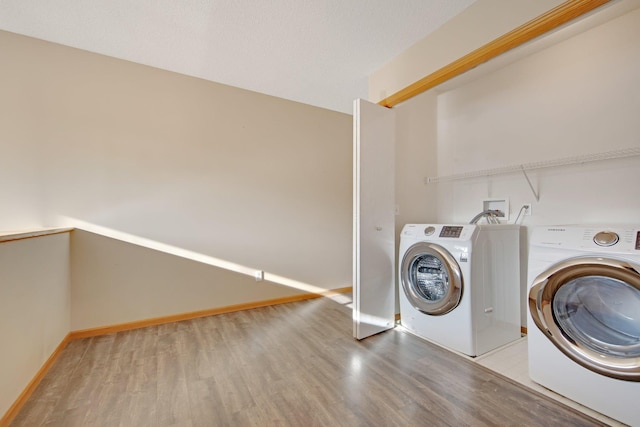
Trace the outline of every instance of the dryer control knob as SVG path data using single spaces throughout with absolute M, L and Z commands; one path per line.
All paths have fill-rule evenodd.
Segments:
M 615 245 L 619 241 L 619 237 L 616 233 L 603 231 L 598 233 L 594 236 L 593 240 L 597 245 L 606 247 Z
M 435 231 L 435 227 L 431 226 L 429 226 L 425 228 L 424 232 L 425 236 L 429 236 L 432 235 Z

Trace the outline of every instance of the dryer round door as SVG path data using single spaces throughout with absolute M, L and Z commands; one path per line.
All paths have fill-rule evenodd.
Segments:
M 433 315 L 443 315 L 454 309 L 460 302 L 463 291 L 463 281 L 460 268 L 452 255 L 445 249 L 437 244 L 425 242 L 420 242 L 413 245 L 405 252 L 401 264 L 401 282 L 403 290 L 408 300 L 413 307 L 426 314 Z
M 553 266 L 538 276 L 533 282 L 529 295 L 529 310 L 535 324 L 556 347 L 575 362 L 592 371 L 613 378 L 630 381 L 640 381 L 640 274 L 637 268 L 624 261 L 595 257 L 572 258 Z

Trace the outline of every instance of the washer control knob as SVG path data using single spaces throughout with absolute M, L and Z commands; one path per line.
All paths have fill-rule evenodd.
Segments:
M 619 236 L 613 232 L 609 232 L 603 231 L 598 233 L 594 236 L 593 240 L 597 245 L 606 247 L 615 245 L 619 240 Z
M 435 227 L 431 226 L 429 226 L 425 228 L 424 233 L 425 236 L 429 236 L 433 234 L 435 231 Z

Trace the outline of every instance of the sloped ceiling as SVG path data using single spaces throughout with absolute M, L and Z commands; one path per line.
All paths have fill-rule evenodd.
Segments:
M 134 62 L 350 114 L 354 98 L 367 98 L 367 77 L 394 57 L 471 5 L 476 0 L 108 0 L 0 0 L 0 29 Z

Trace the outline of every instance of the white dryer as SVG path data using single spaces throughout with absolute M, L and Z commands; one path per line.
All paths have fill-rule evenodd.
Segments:
M 453 350 L 472 356 L 477 356 L 521 338 L 520 310 L 519 225 L 498 225 L 452 225 L 408 224 L 402 229 L 399 250 L 399 289 L 401 325 L 414 334 Z
M 627 424 L 640 426 L 640 227 L 555 226 L 534 228 L 530 237 L 528 273 L 529 292 L 528 341 L 529 371 L 531 379 L 541 385 L 581 404 Z

